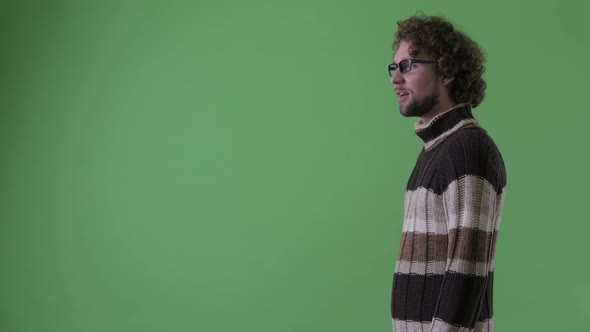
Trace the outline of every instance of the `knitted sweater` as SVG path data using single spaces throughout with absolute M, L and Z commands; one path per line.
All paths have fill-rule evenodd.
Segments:
M 416 133 L 425 143 L 409 180 L 405 195 L 405 213 L 402 237 L 394 274 L 391 308 L 394 332 L 418 331 L 494 332 L 492 300 L 493 287 L 494 255 L 506 183 L 506 174 L 503 160 L 495 144 L 473 117 L 469 106 L 461 104 L 437 116 L 425 125 L 417 121 L 415 128 Z

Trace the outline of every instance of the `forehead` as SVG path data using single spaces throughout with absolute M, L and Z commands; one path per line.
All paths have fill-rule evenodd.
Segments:
M 396 63 L 404 59 L 410 58 L 409 49 L 411 45 L 411 43 L 409 42 L 403 41 L 397 49 L 393 59 Z
M 397 63 L 402 60 L 407 59 L 419 57 L 420 58 L 432 58 L 431 53 L 425 50 L 412 49 L 412 43 L 408 41 L 403 41 L 397 49 L 393 59 L 394 62 Z

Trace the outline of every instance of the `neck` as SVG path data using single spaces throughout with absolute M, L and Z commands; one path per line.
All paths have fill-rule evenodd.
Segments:
M 445 101 L 440 102 L 430 111 L 421 117 L 418 123 L 422 124 L 426 124 L 430 122 L 432 119 L 438 115 L 447 111 L 453 107 L 457 105 L 458 104 L 448 99 L 443 100 Z
M 427 123 L 421 123 L 421 120 L 417 121 L 414 127 L 416 134 L 425 142 L 425 150 L 429 150 L 436 146 L 454 133 L 464 128 L 478 126 L 478 121 L 473 118 L 470 105 L 467 103 L 463 103 L 450 108 L 445 112 L 443 112 L 434 117 Z

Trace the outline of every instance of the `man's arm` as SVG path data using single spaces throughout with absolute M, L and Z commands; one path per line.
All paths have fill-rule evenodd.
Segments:
M 483 147 L 463 141 L 460 145 L 449 151 L 449 164 L 451 169 L 446 171 L 447 186 L 442 195 L 445 215 L 448 231 L 447 259 L 444 278 L 437 301 L 430 332 L 455 331 L 464 331 L 459 327 L 472 328 L 478 323 L 492 317 L 491 293 L 492 289 L 494 252 L 503 200 L 505 181 L 503 163 L 499 164 L 491 151 L 481 151 Z

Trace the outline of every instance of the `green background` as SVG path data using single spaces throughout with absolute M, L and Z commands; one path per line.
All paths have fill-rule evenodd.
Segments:
M 487 55 L 487 97 L 474 113 L 500 147 L 507 165 L 508 185 L 496 258 L 495 313 L 497 331 L 588 331 L 590 284 L 588 280 L 588 137 L 584 134 L 590 117 L 587 104 L 590 50 L 587 36 L 589 7 L 586 1 L 531 2 L 506 1 L 197 1 L 44 1 L 0 1 L 0 332 L 140 331 L 391 331 L 390 290 L 402 225 L 404 189 L 422 143 L 413 132 L 414 119 L 401 118 L 387 72 L 396 21 L 418 12 L 445 15 L 479 43 Z

